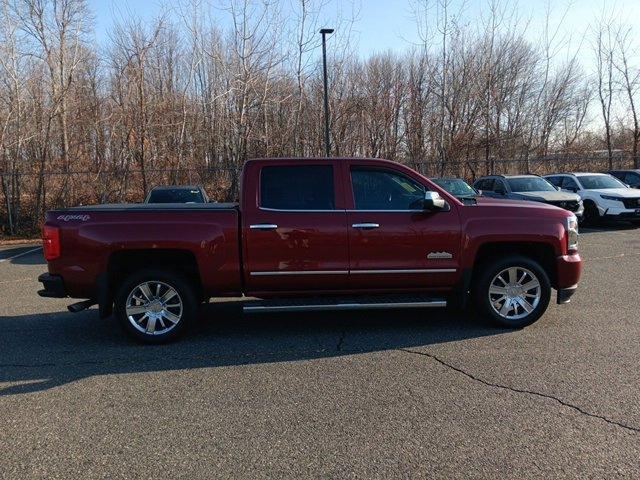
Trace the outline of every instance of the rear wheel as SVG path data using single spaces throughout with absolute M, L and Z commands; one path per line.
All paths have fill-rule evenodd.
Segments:
M 115 313 L 125 331 L 140 342 L 157 344 L 173 340 L 182 334 L 197 314 L 198 303 L 190 282 L 179 274 L 157 270 L 144 270 L 128 276 L 121 285 L 116 295 L 115 302 Z
M 474 298 L 476 306 L 484 315 L 499 325 L 511 328 L 521 328 L 533 323 L 541 317 L 547 309 L 551 295 L 550 281 L 544 269 L 534 260 L 523 256 L 513 255 L 502 260 L 486 265 L 480 274 L 474 288 Z

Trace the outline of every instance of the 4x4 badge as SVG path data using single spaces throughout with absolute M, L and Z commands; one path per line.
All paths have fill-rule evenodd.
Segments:
M 441 252 L 431 252 L 427 255 L 427 259 L 452 259 L 453 255 L 452 254 L 448 252 L 443 251 Z

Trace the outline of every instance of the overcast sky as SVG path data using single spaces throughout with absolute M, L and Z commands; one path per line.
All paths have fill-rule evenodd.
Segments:
M 329 0 L 330 4 L 325 10 L 328 19 L 334 16 L 337 10 L 348 10 L 355 1 L 358 12 L 358 19 L 354 27 L 356 33 L 358 50 L 364 56 L 377 52 L 389 50 L 401 51 L 407 48 L 411 42 L 418 42 L 419 36 L 413 17 L 412 5 L 416 0 Z M 551 22 L 554 27 L 561 22 L 561 31 L 572 39 L 571 48 L 575 50 L 580 47 L 584 33 L 606 5 L 607 9 L 615 11 L 620 19 L 631 22 L 640 20 L 640 0 L 519 0 L 501 2 L 516 9 L 523 25 L 527 24 L 527 34 L 534 42 L 540 35 L 540 31 L 545 22 L 546 10 L 550 1 L 552 6 Z M 170 10 L 172 3 L 165 0 L 88 0 L 96 16 L 96 37 L 99 42 L 104 42 L 115 20 L 134 14 L 145 20 L 150 20 L 165 10 Z M 454 0 L 451 9 L 454 14 L 463 11 L 462 22 L 472 27 L 480 22 L 489 0 Z M 587 62 L 589 53 L 587 45 L 583 45 L 581 55 Z M 282 0 L 284 11 L 294 0 Z M 224 25 L 225 19 L 220 12 L 220 22 Z M 220 3 L 213 0 L 213 4 Z

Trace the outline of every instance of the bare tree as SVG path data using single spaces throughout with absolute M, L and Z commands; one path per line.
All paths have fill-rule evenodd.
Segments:
M 621 27 L 616 31 L 615 38 L 615 57 L 611 60 L 621 78 L 621 87 L 627 102 L 633 123 L 632 132 L 632 145 L 631 149 L 634 168 L 640 168 L 640 158 L 638 149 L 640 141 L 640 127 L 636 103 L 636 97 L 640 88 L 640 70 L 639 66 L 633 67 L 630 62 L 629 53 L 636 50 L 633 40 L 633 30 L 629 27 Z
M 87 202 L 138 201 L 151 186 L 160 183 L 204 183 L 215 200 L 236 200 L 239 188 L 239 172 L 247 158 L 264 156 L 323 155 L 323 87 L 321 82 L 318 28 L 324 26 L 336 27 L 329 52 L 332 153 L 339 156 L 379 156 L 410 164 L 427 175 L 453 175 L 471 178 L 490 171 L 518 172 L 572 167 L 571 158 L 595 156 L 603 143 L 607 145 L 607 163 L 611 165 L 615 145 L 628 147 L 637 166 L 640 140 L 636 104 L 640 80 L 632 31 L 605 20 L 590 33 L 597 64 L 582 64 L 561 27 L 563 15 L 551 14 L 550 2 L 540 41 L 533 41 L 531 28 L 506 1 L 487 0 L 479 23 L 476 12 L 453 0 L 412 0 L 420 41 L 405 52 L 392 51 L 365 56 L 357 53 L 358 0 L 338 3 L 339 15 L 328 0 L 224 0 L 178 0 L 158 18 L 146 22 L 129 14 L 118 22 L 102 46 L 90 42 L 91 16 L 84 0 L 0 0 L 0 222 L 8 234 L 36 229 L 46 208 Z M 598 106 L 597 123 L 588 115 Z M 605 167 L 594 158 L 595 169 Z
M 609 169 L 613 168 L 612 116 L 612 105 L 615 94 L 614 65 L 614 57 L 615 41 L 612 29 L 611 21 L 607 19 L 601 19 L 594 32 L 594 48 L 597 72 L 596 76 L 597 90 L 605 133 L 605 142 L 607 151 L 608 165 Z

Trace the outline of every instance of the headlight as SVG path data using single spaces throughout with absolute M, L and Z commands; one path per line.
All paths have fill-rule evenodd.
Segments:
M 569 252 L 576 252 L 578 249 L 578 241 L 579 237 L 577 216 L 573 215 L 567 218 L 567 223 L 566 227 L 567 233 L 567 246 Z
M 600 195 L 602 199 L 607 200 L 614 201 L 618 201 L 622 202 L 622 198 L 620 197 L 604 195 Z

